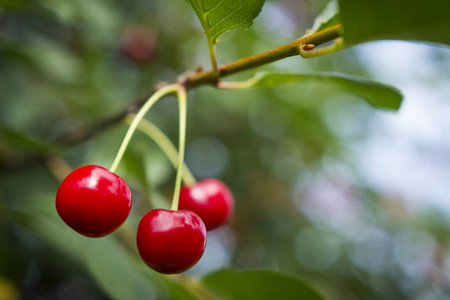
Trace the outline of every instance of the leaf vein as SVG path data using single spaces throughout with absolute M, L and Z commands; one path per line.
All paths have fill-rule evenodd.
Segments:
M 215 6 L 208 10 L 209 11 L 204 12 L 205 16 L 220 5 L 221 4 L 223 0 L 220 0 Z
M 230 17 L 243 7 L 246 2 L 248 2 L 248 0 L 244 0 L 237 8 L 226 17 L 224 18 L 213 26 L 213 27 L 210 28 L 211 31 L 217 26 L 221 23 L 228 19 Z

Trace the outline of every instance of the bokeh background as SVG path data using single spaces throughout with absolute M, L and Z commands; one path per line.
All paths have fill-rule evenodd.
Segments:
M 288 86 L 237 91 L 219 91 L 208 86 L 189 92 L 186 162 L 197 179 L 216 177 L 227 183 L 235 195 L 237 212 L 228 226 L 209 233 L 206 253 L 200 263 L 187 273 L 193 278 L 227 266 L 239 270 L 271 269 L 301 276 L 330 299 L 396 299 L 433 300 L 450 299 L 450 137 L 450 52 L 448 47 L 390 41 L 365 44 L 328 56 L 307 60 L 295 57 L 260 69 L 294 72 L 313 71 L 339 71 L 385 82 L 401 89 L 406 99 L 398 113 L 378 111 L 353 95 L 324 84 Z M 194 13 L 186 1 L 0 0 L 0 299 L 113 299 L 114 295 L 89 265 L 89 260 L 99 253 L 83 252 L 85 242 L 60 221 L 54 208 L 54 198 L 60 181 L 69 169 L 88 164 L 110 167 L 127 127 L 125 123 L 119 122 L 85 140 L 71 143 L 74 128 L 85 130 L 120 111 L 159 82 L 173 80 L 186 70 L 193 70 L 199 65 L 210 67 L 206 40 Z M 282 0 L 268 1 L 249 31 L 235 30 L 221 37 L 216 49 L 219 63 L 225 63 L 282 45 L 302 36 L 327 1 Z M 130 184 L 133 194 L 133 211 L 127 223 L 132 231 L 150 207 L 167 207 L 173 191 L 175 172 L 162 151 L 144 135 L 137 132 L 117 173 Z M 176 143 L 178 136 L 178 106 L 175 98 L 167 98 L 157 104 L 146 117 L 157 125 Z M 164 299 L 164 283 L 152 279 L 148 299 Z M 246 80 L 256 71 L 249 71 L 229 79 Z M 106 243 L 119 241 L 120 229 Z M 111 256 L 115 250 L 105 248 Z

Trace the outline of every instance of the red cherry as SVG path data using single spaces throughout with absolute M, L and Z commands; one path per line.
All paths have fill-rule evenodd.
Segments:
M 203 254 L 206 244 L 206 229 L 204 224 L 200 218 L 194 213 L 190 211 L 176 211 L 161 209 L 154 209 L 147 213 L 142 219 L 138 227 L 137 234 L 137 246 L 141 257 L 146 264 L 155 271 L 165 274 L 174 274 L 181 273 L 189 269 L 199 261 Z
M 56 195 L 56 208 L 59 215 L 67 225 L 79 233 L 88 237 L 101 237 L 109 234 L 114 231 L 124 223 L 130 213 L 132 201 L 130 189 L 124 181 L 117 175 L 102 167 L 93 165 L 88 165 L 75 170 L 68 175 L 61 184 Z
M 226 223 L 234 212 L 234 199 L 232 193 L 225 184 L 218 180 L 213 178 L 208 178 L 189 186 L 183 186 L 180 192 L 179 209 L 193 211 L 202 219 L 205 224 L 207 230 L 212 230 Z

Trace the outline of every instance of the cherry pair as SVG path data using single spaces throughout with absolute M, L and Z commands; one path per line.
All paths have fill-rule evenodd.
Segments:
M 172 274 L 184 272 L 196 264 L 203 254 L 206 244 L 206 231 L 214 229 L 226 223 L 234 211 L 234 199 L 229 189 L 219 180 L 210 178 L 182 188 L 180 192 L 179 205 L 179 211 L 172 211 L 160 209 L 152 210 L 144 216 L 139 225 L 137 232 L 137 245 L 141 257 L 148 266 L 161 273 Z
M 180 196 L 179 211 L 155 209 L 146 214 L 140 222 L 137 233 L 137 245 L 141 257 L 148 266 L 161 273 L 171 274 L 184 272 L 196 264 L 203 254 L 206 244 L 206 231 L 216 228 L 227 222 L 234 209 L 234 202 L 232 194 L 223 183 L 215 179 L 206 179 L 190 186 L 186 186 L 181 189 Z M 131 193 L 126 183 L 118 176 L 106 169 L 98 166 L 90 165 L 78 169 L 69 174 L 63 182 L 58 190 L 56 198 L 56 208 L 60 216 L 67 225 L 79 233 L 89 237 L 101 237 L 109 234 L 121 226 L 127 218 L 131 209 Z

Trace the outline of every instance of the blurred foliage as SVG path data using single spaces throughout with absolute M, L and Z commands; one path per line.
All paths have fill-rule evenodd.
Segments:
M 425 41 L 450 45 L 450 36 L 448 29 L 450 25 L 450 21 L 447 13 L 450 9 L 450 5 L 449 1 L 434 0 L 427 1 L 413 0 L 399 0 L 394 3 L 388 0 L 370 0 L 363 2 L 344 0 L 340 0 L 340 4 L 342 20 L 344 27 L 348 29 L 345 34 L 345 42 L 348 44 L 356 44 L 373 40 L 382 39 L 399 39 L 406 40 Z
M 411 215 L 399 199 L 368 187 L 356 171 L 348 149 L 348 142 L 362 140 L 372 131 L 373 108 L 355 96 L 320 83 L 236 91 L 217 91 L 210 86 L 189 92 L 186 161 L 196 178 L 218 177 L 229 185 L 236 198 L 236 213 L 229 226 L 209 233 L 206 253 L 200 263 L 186 274 L 167 278 L 154 273 L 133 257 L 133 240 L 126 240 L 127 230 L 135 230 L 140 219 L 152 206 L 166 207 L 173 191 L 175 171 L 160 149 L 141 133 L 136 134 L 117 173 L 129 183 L 133 194 L 133 209 L 126 226 L 106 239 L 90 240 L 76 235 L 59 219 L 54 208 L 54 199 L 59 183 L 71 168 L 93 163 L 109 168 L 126 130 L 125 124 L 119 124 L 84 142 L 69 146 L 56 143 L 59 137 L 80 126 L 89 126 L 119 111 L 158 82 L 172 80 L 181 73 L 209 63 L 207 44 L 194 13 L 186 1 L 0 0 L 0 299 L 143 299 L 194 299 L 204 294 L 196 278 L 224 267 L 240 270 L 269 269 L 300 276 L 330 299 L 405 299 L 432 300 L 450 298 L 450 258 L 448 237 L 450 230 L 447 216 L 441 211 L 426 211 Z M 262 12 L 249 31 L 237 30 L 221 36 L 217 49 L 219 63 L 225 63 L 287 43 L 303 35 L 327 1 L 267 1 Z M 366 77 L 371 75 L 351 49 L 318 59 L 304 60 L 296 57 L 261 68 L 273 72 L 340 71 Z M 147 116 L 175 142 L 178 135 L 178 110 L 175 98 L 167 98 L 157 104 Z M 233 80 L 248 79 L 255 71 L 235 75 Z M 205 276 L 206 283 L 219 274 Z

